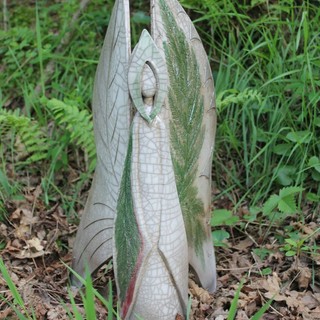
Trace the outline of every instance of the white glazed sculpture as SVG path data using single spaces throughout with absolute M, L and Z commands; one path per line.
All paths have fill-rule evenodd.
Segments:
M 129 0 L 116 1 L 109 24 L 96 73 L 93 96 L 93 115 L 95 139 L 97 154 L 97 164 L 92 185 L 76 237 L 73 253 L 73 269 L 84 278 L 86 265 L 91 273 L 112 257 L 114 219 L 116 212 L 120 186 L 128 145 L 131 114 L 131 104 L 128 85 L 128 63 L 131 53 L 129 4 Z M 82 285 L 74 276 L 72 282 L 76 285 Z
M 113 255 L 115 275 L 122 318 L 127 319 L 175 319 L 177 314 L 185 315 L 187 302 L 188 261 L 194 270 L 202 286 L 212 292 L 216 285 L 215 259 L 210 228 L 211 178 L 211 164 L 216 124 L 212 73 L 199 36 L 189 18 L 176 0 L 151 0 L 152 36 L 144 30 L 138 43 L 131 54 L 130 45 L 129 0 L 116 0 L 96 73 L 93 100 L 95 135 L 98 155 L 97 166 L 92 186 L 75 242 L 73 257 L 73 268 L 83 277 L 86 265 L 91 273 Z M 73 279 L 74 284 L 81 285 L 78 281 Z

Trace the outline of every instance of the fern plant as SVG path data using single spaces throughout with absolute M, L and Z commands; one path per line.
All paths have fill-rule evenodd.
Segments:
M 231 89 L 225 90 L 221 92 L 217 95 L 216 104 L 218 112 L 219 111 L 221 111 L 226 107 L 233 103 L 236 104 L 243 104 L 246 102 L 250 100 L 255 100 L 260 103 L 261 103 L 262 99 L 262 97 L 261 93 L 256 90 L 248 88 L 247 88 L 240 92 L 239 91 L 235 89 Z
M 70 135 L 70 142 L 74 143 L 85 151 L 88 157 L 89 161 L 89 170 L 92 172 L 95 166 L 96 152 L 94 140 L 93 131 L 92 115 L 86 110 L 80 110 L 77 106 L 65 103 L 59 100 L 55 99 L 51 99 L 46 102 L 47 107 L 52 113 L 55 121 L 60 127 L 65 129 Z
M 25 149 L 23 152 L 26 152 L 27 157 L 26 162 L 29 163 L 36 162 L 47 158 L 47 156 L 50 144 L 48 139 L 44 131 L 37 122 L 26 116 L 20 114 L 18 110 L 13 111 L 9 111 L 4 109 L 0 109 L 0 137 L 3 142 L 8 134 L 14 133 L 15 141 L 19 141 L 20 140 Z
M 15 151 L 18 151 L 16 145 L 23 145 L 23 151 L 18 150 L 22 156 L 27 159 L 23 162 L 28 164 L 45 160 L 50 160 L 49 151 L 54 142 L 52 137 L 49 137 L 45 129 L 36 121 L 24 115 L 20 114 L 19 109 L 13 111 L 0 109 L 0 137 L 2 142 L 10 136 L 14 138 L 14 144 Z M 77 106 L 68 104 L 56 99 L 46 100 L 47 108 L 51 111 L 51 115 L 58 126 L 64 132 L 68 132 L 69 136 L 69 143 L 73 143 L 82 148 L 87 155 L 89 160 L 89 170 L 93 171 L 95 164 L 95 159 L 96 155 L 93 131 L 92 117 L 87 110 L 80 110 Z M 61 134 L 55 139 L 59 142 L 59 140 Z

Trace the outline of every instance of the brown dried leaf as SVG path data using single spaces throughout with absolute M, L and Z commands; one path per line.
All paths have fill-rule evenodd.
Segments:
M 315 308 L 320 306 L 320 301 L 316 299 L 316 298 L 309 290 L 307 293 L 302 296 L 301 300 L 304 305 L 310 310 L 315 309 Z
M 39 252 L 43 252 L 44 247 L 41 242 L 37 237 L 33 237 L 32 239 L 28 240 L 26 240 L 27 246 L 24 248 L 28 249 L 33 248 L 37 251 Z M 45 241 L 42 242 L 45 244 Z
M 281 294 L 280 293 L 280 284 L 281 282 L 277 274 L 278 273 L 273 272 L 272 276 L 268 276 L 267 279 L 264 279 L 258 280 L 258 287 L 267 291 L 264 295 L 264 296 L 269 299 L 273 298 L 276 301 L 285 301 L 286 297 Z
M 14 236 L 18 239 L 24 240 L 28 238 L 30 235 L 30 227 L 28 225 L 22 224 L 21 225 L 15 228 L 14 232 Z
M 237 244 L 232 247 L 235 249 L 241 251 L 248 251 L 246 250 L 254 244 L 252 240 L 249 238 L 245 238 L 245 239 L 241 241 Z
M 192 294 L 194 296 L 199 299 L 201 303 L 210 304 L 210 301 L 211 303 L 213 299 L 212 297 L 207 290 L 204 289 L 198 286 L 193 280 L 189 279 L 189 285 L 190 291 Z
M 301 268 L 300 267 L 300 272 L 298 278 L 298 284 L 300 289 L 306 289 L 309 285 L 311 281 L 312 276 L 311 274 L 311 270 L 309 268 L 305 267 Z

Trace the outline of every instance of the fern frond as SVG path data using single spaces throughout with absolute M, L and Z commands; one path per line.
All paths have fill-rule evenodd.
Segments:
M 2 141 L 9 132 L 15 132 L 16 136 L 19 137 L 21 142 L 25 146 L 25 151 L 28 155 L 26 162 L 29 163 L 33 162 L 37 162 L 41 160 L 46 159 L 49 148 L 49 142 L 44 132 L 37 122 L 28 117 L 19 114 L 19 110 L 11 111 L 0 109 L 0 129 L 1 127 L 0 136 Z
M 92 115 L 86 110 L 80 110 L 77 106 L 68 104 L 56 99 L 52 99 L 47 102 L 47 106 L 50 111 L 52 111 L 54 118 L 56 122 L 60 127 L 65 126 L 65 130 L 70 134 L 70 139 L 72 143 L 74 143 L 81 148 L 87 153 L 90 163 L 89 170 L 93 170 L 95 166 L 96 154 L 93 131 Z
M 222 91 L 222 92 L 217 95 L 216 104 L 218 111 L 222 111 L 224 108 L 233 103 L 241 105 L 248 101 L 253 100 L 257 100 L 260 104 L 262 100 L 262 96 L 261 93 L 256 90 L 250 89 L 251 88 L 246 88 L 245 90 L 240 92 L 234 89 L 230 89 Z

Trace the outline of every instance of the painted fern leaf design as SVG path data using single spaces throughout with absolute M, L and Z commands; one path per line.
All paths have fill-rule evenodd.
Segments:
M 166 104 L 165 118 L 170 124 L 170 136 L 171 150 L 180 203 L 183 213 L 188 239 L 188 255 L 189 263 L 194 270 L 202 286 L 213 292 L 216 286 L 216 276 L 215 257 L 210 228 L 211 208 L 211 180 L 212 158 L 216 125 L 216 117 L 213 78 L 208 59 L 200 38 L 190 19 L 177 0 L 152 0 L 152 34 L 158 47 L 162 49 L 163 53 L 166 57 L 170 87 Z
M 200 93 L 201 83 L 199 69 L 195 54 L 189 45 L 184 34 L 175 21 L 169 9 L 163 1 L 161 1 L 164 24 L 168 41 L 164 46 L 170 82 L 170 87 L 168 96 L 172 118 L 170 125 L 171 149 L 177 186 L 181 207 L 183 212 L 188 240 L 189 243 L 193 243 L 199 255 L 203 255 L 202 248 L 202 244 L 205 239 L 205 233 L 203 229 L 202 219 L 204 218 L 203 204 L 197 196 L 197 191 L 194 185 L 197 169 L 196 165 L 203 144 L 204 134 L 204 130 L 202 126 L 202 121 L 204 109 L 202 97 Z
M 132 292 L 135 278 L 134 274 L 141 245 L 138 227 L 134 212 L 131 185 L 131 172 L 132 150 L 132 135 L 129 140 L 128 151 L 124 166 L 124 170 L 121 183 L 117 208 L 117 217 L 115 223 L 115 241 L 116 247 L 121 249 L 118 251 L 114 249 L 114 260 L 117 260 L 117 265 L 114 265 L 115 269 L 118 265 L 127 267 L 117 268 L 117 276 L 118 288 L 120 289 L 119 296 L 122 301 L 130 300 L 130 297 L 126 297 L 127 292 Z M 129 289 L 131 282 L 133 287 L 130 291 Z

